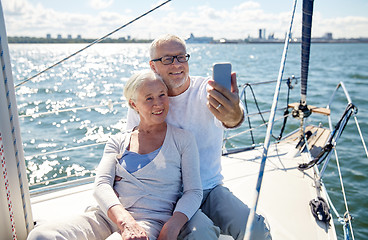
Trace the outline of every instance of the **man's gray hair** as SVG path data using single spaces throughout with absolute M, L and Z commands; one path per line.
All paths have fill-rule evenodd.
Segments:
M 173 41 L 180 43 L 184 48 L 186 52 L 186 45 L 185 41 L 181 38 L 175 35 L 169 34 L 165 35 L 164 35 L 157 38 L 151 43 L 150 48 L 150 56 L 151 60 L 155 58 L 156 58 L 156 50 L 158 46 L 166 42 Z

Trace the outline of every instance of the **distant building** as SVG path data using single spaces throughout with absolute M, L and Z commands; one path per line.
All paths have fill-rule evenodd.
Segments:
M 257 38 L 262 39 L 266 39 L 266 29 L 259 29 L 259 37 Z
M 214 41 L 213 37 L 195 37 L 192 32 L 189 38 L 185 40 L 187 44 L 188 43 L 210 43 Z
M 77 35 L 77 39 L 81 39 L 82 38 L 81 35 Z
M 328 32 L 330 33 L 326 33 L 323 38 L 328 40 L 332 40 L 333 38 L 333 37 L 332 33 Z
M 72 35 L 70 33 L 67 37 L 68 39 L 72 39 Z
M 57 37 L 57 39 L 62 39 L 62 35 L 60 34 L 58 34 Z
M 46 37 L 47 39 L 51 39 L 51 34 L 47 34 Z

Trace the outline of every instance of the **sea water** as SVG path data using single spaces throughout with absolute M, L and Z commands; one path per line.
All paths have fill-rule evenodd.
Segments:
M 26 159 L 28 178 L 32 189 L 47 184 L 53 184 L 52 180 L 70 176 L 86 176 L 97 167 L 103 153 L 104 143 L 109 137 L 125 128 L 127 105 L 123 96 L 123 87 L 128 78 L 139 70 L 149 68 L 148 44 L 98 44 L 55 67 L 43 74 L 17 87 L 16 92 L 22 138 Z M 352 101 L 358 108 L 357 116 L 364 136 L 368 140 L 368 44 L 312 44 L 311 50 L 307 96 L 308 104 L 324 108 L 338 83 L 343 80 L 348 90 Z M 191 75 L 211 76 L 213 62 L 231 62 L 233 71 L 237 73 L 238 85 L 274 80 L 278 77 L 283 49 L 283 44 L 188 44 L 188 52 L 191 56 L 189 62 Z M 354 219 L 353 225 L 356 239 L 365 239 L 368 235 L 368 189 L 368 163 L 353 119 L 351 119 L 340 140 L 337 149 L 350 211 Z M 14 80 L 16 85 L 83 47 L 81 44 L 9 44 Z M 300 44 L 290 44 L 283 79 L 294 77 L 298 80 L 292 80 L 289 102 L 300 102 Z M 276 84 L 272 83 L 267 85 L 255 85 L 246 88 L 246 102 L 250 113 L 259 111 L 253 104 L 257 103 L 261 111 L 270 109 Z M 340 214 L 345 212 L 339 185 L 337 169 L 334 156 L 327 168 L 324 181 Z M 230 139 L 228 146 L 239 146 L 262 142 L 267 128 L 257 126 L 264 122 L 260 116 L 250 118 L 252 128 L 256 127 L 252 137 L 249 132 Z M 336 124 L 345 109 L 347 102 L 341 89 L 336 96 L 332 108 L 332 121 Z M 284 108 L 287 103 L 288 92 L 286 83 L 283 83 L 278 108 Z M 278 111 L 275 119 L 281 119 L 275 123 L 273 134 L 276 138 L 280 134 L 283 111 Z M 328 122 L 324 117 L 314 114 L 308 121 L 328 127 Z M 299 126 L 299 121 L 289 117 L 284 135 Z M 230 136 L 244 131 L 245 126 L 229 133 Z M 263 118 L 268 122 L 268 114 L 264 113 Z M 341 227 L 336 227 L 341 236 Z

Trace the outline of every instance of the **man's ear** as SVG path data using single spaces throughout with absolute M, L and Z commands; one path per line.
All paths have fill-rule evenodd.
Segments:
M 153 61 L 151 61 L 149 62 L 151 70 L 157 74 L 157 73 L 155 65 Z

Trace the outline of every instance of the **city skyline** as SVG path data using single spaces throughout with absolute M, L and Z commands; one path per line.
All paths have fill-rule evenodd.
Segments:
M 192 32 L 188 38 L 184 38 L 185 40 L 193 38 L 198 39 L 203 39 L 215 41 L 226 40 L 241 40 L 252 39 L 275 40 L 284 40 L 285 36 L 282 37 L 284 38 L 275 38 L 273 34 L 267 35 L 267 29 L 258 29 L 258 36 L 252 37 L 249 36 L 247 37 L 235 39 L 231 39 L 223 37 L 217 38 L 207 35 L 194 35 Z M 80 34 L 78 34 L 74 35 L 66 33 L 65 35 L 61 34 L 57 34 L 53 35 L 49 33 L 48 33 L 44 36 L 37 37 L 27 36 L 16 36 L 15 39 L 16 37 L 23 38 L 28 38 L 51 39 L 92 39 L 90 38 L 85 38 Z M 363 39 L 367 40 L 368 38 L 368 37 L 352 38 L 334 38 L 334 37 L 333 33 L 329 32 L 327 32 L 321 36 L 312 36 L 312 39 L 328 39 L 332 40 L 333 39 L 337 40 L 338 39 Z M 153 39 L 145 38 L 133 38 L 132 36 L 128 35 L 124 36 L 108 38 L 106 39 L 117 39 L 134 40 L 132 39 L 139 40 L 151 40 Z M 10 37 L 14 38 L 14 36 L 7 36 Z M 291 39 L 293 39 L 294 38 L 292 35 Z M 296 36 L 295 39 L 299 39 L 300 37 L 296 38 Z
M 168 4 L 113 35 L 112 38 L 130 37 L 140 39 L 151 39 L 166 33 L 172 33 L 187 39 L 192 32 L 195 36 L 211 36 L 215 38 L 244 39 L 248 37 L 257 38 L 259 29 L 266 29 L 266 39 L 270 34 L 279 39 L 284 37 L 289 25 L 293 0 L 283 1 L 262 0 L 252 1 L 232 0 L 229 6 L 229 2 L 204 0 L 199 2 L 194 0 L 174 0 Z M 64 37 L 68 35 L 74 36 L 81 35 L 86 38 L 98 38 L 128 22 L 164 1 L 157 1 L 139 0 L 126 2 L 113 0 L 82 0 L 74 1 L 70 0 L 58 1 L 36 0 L 2 0 L 8 36 L 18 36 L 45 37 L 47 33 L 54 37 L 60 34 Z M 312 37 L 321 37 L 328 33 L 332 33 L 335 38 L 355 38 L 368 37 L 368 1 L 360 0 L 345 1 L 339 0 L 325 0 L 321 1 L 315 1 L 312 32 Z M 293 28 L 293 36 L 299 37 L 301 32 L 301 1 L 299 1 L 296 12 Z

